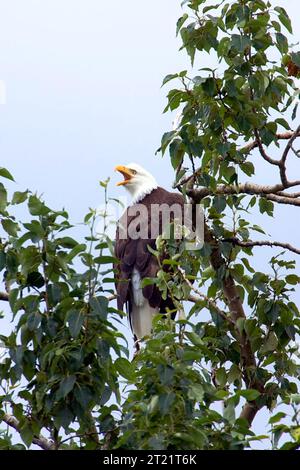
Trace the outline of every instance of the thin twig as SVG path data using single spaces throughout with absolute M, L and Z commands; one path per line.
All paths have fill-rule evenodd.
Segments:
M 259 133 L 257 129 L 254 129 L 254 132 L 258 148 L 263 159 L 269 163 L 276 166 L 280 166 L 280 164 L 281 160 L 277 160 L 270 157 L 266 152 L 263 145 L 259 135 Z

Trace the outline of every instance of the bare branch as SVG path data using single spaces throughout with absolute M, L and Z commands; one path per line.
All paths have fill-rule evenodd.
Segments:
M 228 238 L 223 240 L 223 241 L 232 243 L 233 245 L 237 245 L 243 247 L 248 247 L 265 246 L 272 247 L 274 246 L 286 249 L 299 255 L 300 255 L 300 249 L 294 247 L 288 243 L 284 243 L 275 241 L 270 241 L 266 240 L 262 241 L 244 241 L 240 240 L 237 238 Z
M 259 133 L 257 129 L 254 129 L 254 133 L 256 138 L 256 142 L 261 155 L 262 156 L 264 160 L 273 165 L 278 166 L 280 167 L 281 163 L 281 160 L 276 160 L 268 156 L 265 150 L 259 135 Z
M 293 198 L 297 199 L 295 198 L 300 198 L 300 192 L 292 193 L 288 193 L 284 191 L 279 191 L 281 192 L 277 192 L 276 195 L 280 196 L 295 199 Z
M 255 128 L 254 132 L 256 140 L 242 149 L 250 152 L 253 148 L 258 147 L 260 153 L 264 160 L 271 164 L 279 167 L 280 176 L 282 184 L 285 188 L 289 187 L 289 182 L 287 178 L 286 171 L 286 164 L 287 158 L 289 151 L 293 148 L 293 144 L 295 140 L 300 134 L 300 127 L 299 125 L 295 132 L 290 133 L 286 133 L 284 136 L 289 139 L 289 141 L 282 155 L 281 159 L 277 160 L 270 157 L 267 153 L 260 138 L 259 132 Z
M 0 301 L 9 301 L 9 297 L 7 293 L 3 292 L 0 292 Z
M 187 191 L 187 195 L 191 197 L 195 202 L 199 202 L 205 197 L 211 195 L 216 195 L 221 194 L 225 195 L 240 194 L 244 194 L 264 196 L 266 197 L 271 194 L 273 196 L 285 189 L 300 185 L 300 179 L 289 183 L 287 187 L 282 184 L 271 185 L 260 185 L 253 183 L 249 183 L 249 182 L 238 185 L 218 185 L 215 190 L 204 187 L 193 189 Z M 286 195 L 285 197 L 287 198 L 290 196 Z
M 269 195 L 265 195 L 266 199 L 270 200 L 277 203 L 282 204 L 298 206 L 300 206 L 300 198 L 296 198 L 285 196 L 285 197 L 277 195 L 278 194 L 267 194 Z
M 260 138 L 258 131 L 256 129 L 255 132 L 256 140 L 251 142 L 238 150 L 242 153 L 250 153 L 254 149 L 258 147 L 261 154 L 266 161 L 280 168 L 282 184 L 284 189 L 289 187 L 296 185 L 293 183 L 289 183 L 286 177 L 286 172 L 285 163 L 288 152 L 291 148 L 298 158 L 300 158 L 300 154 L 293 149 L 293 143 L 298 136 L 300 136 L 300 126 L 294 131 L 288 131 L 284 133 L 277 133 L 276 136 L 277 140 L 290 140 L 286 148 L 282 158 L 279 160 L 274 159 L 267 155 Z M 176 189 L 181 187 L 197 177 L 202 170 L 201 166 L 194 172 L 190 175 L 182 177 L 179 182 L 173 185 L 173 188 Z
M 36 436 L 33 438 L 32 443 L 38 446 L 44 450 L 54 450 L 55 446 L 53 441 L 47 439 L 41 435 L 37 437 Z M 14 416 L 7 414 L 6 413 L 2 419 L 6 424 L 14 429 L 19 433 L 20 433 L 20 427 L 19 422 Z
M 244 153 L 249 153 L 254 149 L 258 147 L 258 143 L 256 139 L 255 141 L 251 142 L 240 149 L 241 152 Z M 276 134 L 276 138 L 279 140 L 287 140 L 291 138 L 295 133 L 295 131 L 288 131 L 284 133 L 280 133 Z
M 107 299 L 109 302 L 117 298 L 117 294 L 113 294 L 108 297 L 107 298 Z
M 289 141 L 287 144 L 282 156 L 281 160 L 285 165 L 288 155 L 289 152 L 292 148 L 293 144 L 296 139 L 296 138 L 300 136 L 300 124 L 294 133 L 289 140 Z

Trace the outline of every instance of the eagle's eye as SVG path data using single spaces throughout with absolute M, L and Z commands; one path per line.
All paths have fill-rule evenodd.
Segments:
M 130 169 L 130 172 L 134 175 L 138 174 L 137 173 L 137 171 L 133 169 Z

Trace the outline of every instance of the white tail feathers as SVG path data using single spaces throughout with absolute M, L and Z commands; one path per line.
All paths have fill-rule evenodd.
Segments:
M 129 313 L 130 317 L 130 321 L 131 327 L 138 340 L 147 335 L 147 336 L 151 334 L 152 328 L 152 321 L 154 316 L 158 313 L 159 309 L 151 307 L 147 299 L 143 295 L 141 285 L 141 280 L 140 273 L 134 268 L 131 281 L 132 287 L 132 296 L 133 300 L 132 305 L 132 309 Z
M 152 322 L 153 318 L 158 312 L 158 308 L 152 308 L 149 304 L 146 299 L 143 306 L 137 306 L 133 304 L 131 313 L 130 314 L 131 320 L 131 324 L 133 331 L 137 338 L 137 339 L 141 339 L 142 337 L 150 335 L 152 330 Z

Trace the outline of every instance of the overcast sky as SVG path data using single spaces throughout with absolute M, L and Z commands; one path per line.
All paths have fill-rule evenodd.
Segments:
M 103 198 L 97 182 L 112 175 L 112 197 L 121 195 L 122 188 L 114 188 L 118 177 L 113 172 L 114 165 L 135 161 L 147 167 L 156 177 L 160 185 L 171 189 L 173 175 L 168 157 L 155 156 L 155 151 L 159 146 L 162 133 L 171 128 L 172 115 L 162 115 L 166 91 L 160 88 L 163 76 L 187 68 L 188 62 L 184 52 L 178 52 L 179 42 L 175 37 L 175 24 L 181 13 L 180 0 L 153 0 L 149 2 L 116 0 L 112 1 L 89 0 L 0 0 L 0 78 L 6 86 L 6 104 L 0 105 L 0 165 L 9 168 L 18 183 L 10 186 L 14 190 L 32 189 L 42 193 L 50 206 L 59 209 L 64 206 L 69 210 L 73 221 L 80 221 L 89 208 L 98 206 Z M 269 221 L 267 227 L 270 233 L 276 233 L 276 239 L 298 243 L 298 221 L 290 209 L 281 206 L 273 222 Z M 300 39 L 299 0 L 272 1 L 286 8 L 293 21 L 296 40 Z M 263 167 L 256 180 L 262 182 L 269 176 Z M 293 159 L 292 174 L 299 173 L 299 160 Z M 263 249 L 259 256 L 262 260 L 271 253 Z

